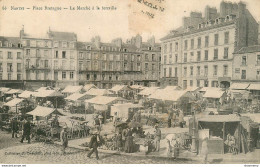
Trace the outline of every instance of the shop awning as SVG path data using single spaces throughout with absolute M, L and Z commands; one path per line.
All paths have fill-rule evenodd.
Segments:
M 63 93 L 79 93 L 83 88 L 83 86 L 72 86 L 70 85 L 66 87 L 62 92 Z
M 251 90 L 260 90 L 260 82 L 259 84 L 253 83 L 255 84 L 250 84 L 250 86 L 246 89 Z
M 102 96 L 96 96 L 96 97 L 86 100 L 85 99 L 85 103 L 100 104 L 105 105 L 115 102 L 115 101 L 124 100 L 124 99 L 120 97 L 116 97 Z
M 7 94 L 19 94 L 23 92 L 23 90 L 17 89 L 12 89 L 4 93 Z
M 13 107 L 17 105 L 23 101 L 25 99 L 15 98 L 10 101 L 4 104 L 6 106 Z
M 200 118 L 198 118 L 198 121 L 203 122 L 240 122 L 240 117 L 234 114 L 229 114 L 231 115 L 208 115 L 204 117 Z
M 85 94 L 75 93 L 65 98 L 65 100 L 75 101 L 79 100 L 85 96 L 87 95 Z
M 146 87 L 145 89 L 138 93 L 139 95 L 148 96 L 152 94 L 158 89 L 160 88 L 158 87 Z
M 87 92 L 86 93 L 87 95 L 96 96 L 110 95 L 113 94 L 112 92 L 106 89 L 91 89 Z
M 84 91 L 88 91 L 93 88 L 97 89 L 97 87 L 93 84 L 87 84 L 83 87 Z
M 117 93 L 119 91 L 126 90 L 130 90 L 132 89 L 128 86 L 126 85 L 116 85 L 111 89 L 110 90 Z
M 63 94 L 54 90 L 42 90 L 38 92 L 35 92 L 34 95 L 36 97 L 62 97 L 63 95 Z
M 55 108 L 51 108 L 47 107 L 37 106 L 33 111 L 26 113 L 29 115 L 44 117 L 49 116 L 47 115 L 53 114 L 64 115 L 62 114 L 57 110 Z
M 202 96 L 205 98 L 213 98 L 217 99 L 222 97 L 224 95 L 225 91 L 210 90 L 207 90 L 205 94 Z
M 10 89 L 11 88 L 1 87 L 0 90 L 0 92 L 3 92 L 4 93 L 9 91 Z
M 233 83 L 230 87 L 230 89 L 238 89 L 243 90 L 248 88 L 249 86 L 249 84 L 247 83 Z
M 25 91 L 18 95 L 20 98 L 29 98 L 34 95 L 35 92 L 29 91 Z

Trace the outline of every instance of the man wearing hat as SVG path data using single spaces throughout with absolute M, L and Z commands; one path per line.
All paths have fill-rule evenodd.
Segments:
M 98 152 L 97 147 L 98 149 L 98 139 L 100 142 L 99 136 L 97 131 L 96 131 L 92 133 L 92 135 L 89 145 L 90 149 L 91 148 L 93 149 L 88 153 L 87 157 L 91 158 L 90 157 L 95 151 L 97 161 L 99 159 Z
M 62 145 L 62 152 L 64 155 L 65 151 L 66 147 L 67 149 L 68 143 L 68 137 L 67 128 L 68 127 L 64 126 L 63 125 L 62 130 L 60 134 L 60 138 Z
M 26 137 L 27 141 L 28 139 L 28 144 L 30 144 L 30 138 L 31 128 L 31 124 L 28 118 L 27 118 L 26 122 L 23 126 L 23 133 L 22 138 L 20 142 L 23 143 L 24 138 Z
M 19 129 L 18 122 L 16 117 L 14 117 L 11 122 L 12 137 L 13 139 L 15 135 L 16 139 L 18 137 L 17 134 L 17 133 Z
M 159 125 L 155 125 L 155 151 L 158 151 L 159 153 L 160 147 L 161 133 L 161 131 L 158 126 Z

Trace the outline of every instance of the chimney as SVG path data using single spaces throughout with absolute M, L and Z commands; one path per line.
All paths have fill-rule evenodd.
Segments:
M 116 45 L 116 46 L 121 48 L 122 46 L 122 39 L 121 38 L 117 38 L 117 39 L 112 40 L 112 43 Z
M 22 25 L 22 29 L 20 31 L 20 38 L 23 38 L 24 34 L 24 25 Z
M 142 37 L 138 34 L 135 38 L 135 45 L 137 48 L 141 48 L 142 44 Z
M 153 35 L 151 38 L 146 41 L 153 47 L 155 46 L 155 37 Z
M 91 39 L 92 44 L 93 42 L 97 48 L 100 49 L 100 39 L 101 41 L 100 36 L 96 36 Z

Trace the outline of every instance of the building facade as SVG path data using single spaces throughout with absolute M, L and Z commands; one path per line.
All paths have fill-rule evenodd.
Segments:
M 203 19 L 200 14 L 195 15 L 194 11 L 190 18 L 191 19 L 196 16 L 198 18 L 191 22 L 184 20 L 184 25 L 180 28 L 171 32 L 162 39 L 162 68 L 161 81 L 163 85 L 178 85 L 184 88 L 188 86 L 207 87 L 229 87 L 232 79 L 233 53 L 244 47 L 256 45 L 258 40 L 256 34 L 258 34 L 258 24 L 247 9 L 245 4 L 241 3 L 231 3 L 221 2 L 220 7 L 220 13 L 216 12 L 215 8 L 206 7 L 205 17 Z

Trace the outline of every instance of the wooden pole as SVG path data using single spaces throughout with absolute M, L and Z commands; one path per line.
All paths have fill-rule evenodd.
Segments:
M 223 150 L 222 154 L 224 154 L 225 149 L 224 145 L 225 146 L 224 142 L 225 140 L 225 121 L 223 124 Z

